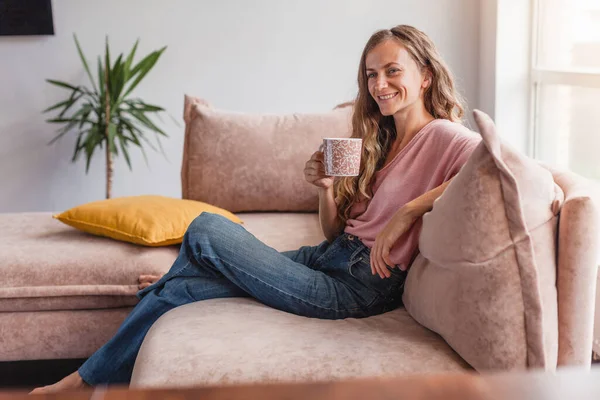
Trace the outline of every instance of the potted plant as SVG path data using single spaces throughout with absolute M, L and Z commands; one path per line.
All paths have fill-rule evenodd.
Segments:
M 87 159 L 86 170 L 87 175 L 93 154 L 97 148 L 104 149 L 106 158 L 106 199 L 111 197 L 113 169 L 113 157 L 118 156 L 120 149 L 131 171 L 131 162 L 128 148 L 132 144 L 140 148 L 147 163 L 143 142 L 156 150 L 146 135 L 148 131 L 155 134 L 160 148 L 160 136 L 168 136 L 148 116 L 165 111 L 162 107 L 150 104 L 130 95 L 154 66 L 166 48 L 166 46 L 147 55 L 134 65 L 134 59 L 139 40 L 135 44 L 127 56 L 120 54 L 112 63 L 107 37 L 104 58 L 98 56 L 96 82 L 93 77 L 76 35 L 74 39 L 78 53 L 92 87 L 67 83 L 62 81 L 48 79 L 47 82 L 69 91 L 67 99 L 49 107 L 44 112 L 58 112 L 57 116 L 46 121 L 64 125 L 49 143 L 53 143 L 72 130 L 77 136 L 72 162 L 76 161 L 83 151 Z

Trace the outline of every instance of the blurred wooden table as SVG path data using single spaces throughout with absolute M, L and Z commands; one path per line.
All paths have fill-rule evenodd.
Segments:
M 27 399 L 102 400 L 119 400 L 126 399 L 141 400 L 178 399 L 231 400 L 253 399 L 270 400 L 278 399 L 295 400 L 305 399 L 324 400 L 359 399 L 378 400 L 398 399 L 465 400 L 477 399 L 494 400 L 509 400 L 600 399 L 600 368 L 595 367 L 590 371 L 573 368 L 564 368 L 555 373 L 534 372 L 506 373 L 479 375 L 473 373 L 407 376 L 394 378 L 364 378 L 322 383 L 294 384 L 271 384 L 171 389 L 135 389 L 129 390 L 125 387 L 112 386 L 55 394 L 28 396 L 26 392 L 0 392 L 0 400 L 10 399 L 23 400 Z

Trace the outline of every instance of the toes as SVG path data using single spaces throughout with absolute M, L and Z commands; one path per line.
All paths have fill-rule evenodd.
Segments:
M 46 392 L 47 392 L 47 386 L 42 387 L 36 388 L 30 392 L 28 393 L 31 394 L 42 394 Z
M 139 279 L 137 280 L 141 283 L 150 282 L 154 282 L 158 280 L 159 278 L 158 276 L 154 275 L 140 275 Z

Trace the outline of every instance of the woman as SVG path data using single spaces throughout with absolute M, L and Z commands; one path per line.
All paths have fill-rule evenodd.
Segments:
M 441 195 L 452 177 L 457 173 L 479 141 L 478 136 L 458 123 L 463 111 L 450 74 L 430 39 L 414 27 L 402 25 L 375 33 L 366 44 L 359 64 L 358 89 L 353 119 L 353 137 L 363 138 L 362 158 L 359 176 L 335 179 L 324 174 L 323 153 L 315 152 L 307 162 L 304 171 L 305 179 L 318 188 L 320 224 L 327 240 L 317 246 L 280 253 L 262 243 L 240 226 L 218 215 L 202 213 L 188 228 L 177 259 L 168 273 L 152 284 L 153 277 L 141 277 L 143 288 L 138 294 L 140 301 L 111 340 L 95 353 L 75 372 L 54 385 L 36 389 L 34 393 L 55 391 L 91 385 L 129 382 L 137 353 L 149 328 L 164 313 L 183 304 L 213 298 L 250 296 L 272 307 L 302 316 L 330 319 L 373 316 L 400 306 L 406 271 L 416 252 L 421 216 L 432 208 L 434 200 Z

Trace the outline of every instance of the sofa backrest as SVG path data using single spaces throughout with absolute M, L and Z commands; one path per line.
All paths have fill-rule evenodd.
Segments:
M 289 114 L 285 115 L 263 114 L 248 114 L 219 110 L 211 107 L 202 99 L 186 96 L 184 114 L 186 126 L 182 167 L 182 198 L 206 202 L 233 212 L 275 211 L 314 212 L 318 210 L 318 196 L 314 186 L 305 181 L 303 172 L 306 162 L 319 147 L 324 137 L 349 137 L 351 133 L 351 123 L 352 107 L 339 107 L 332 111 L 316 114 Z
M 555 181 L 564 191 L 565 199 L 559 216 L 557 278 L 559 343 L 558 356 L 558 366 L 575 365 L 590 365 L 592 348 L 595 299 L 598 264 L 600 225 L 600 216 L 598 198 L 590 182 L 575 173 L 557 170 L 546 166 L 552 173 Z

